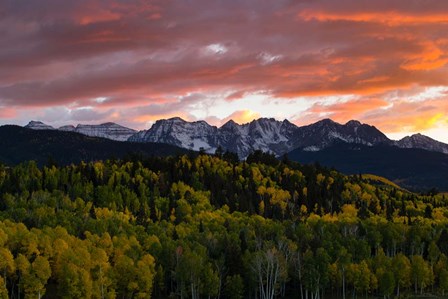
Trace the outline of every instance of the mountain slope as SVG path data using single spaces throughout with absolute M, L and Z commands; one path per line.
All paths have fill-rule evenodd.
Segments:
M 64 126 L 57 129 L 58 131 L 72 132 L 76 132 L 87 136 L 96 137 L 100 137 L 118 141 L 127 141 L 129 137 L 130 137 L 138 131 L 117 124 L 115 123 L 110 122 L 97 125 L 87 125 L 79 124 L 75 127 L 71 125 Z M 29 121 L 31 122 L 24 127 L 35 130 L 56 130 L 55 128 L 54 128 L 39 121 Z
M 44 123 L 39 121 L 31 121 L 24 127 L 26 128 L 36 130 L 55 130 L 55 128 Z
M 99 137 L 106 138 L 118 141 L 127 141 L 129 137 L 136 133 L 137 131 L 122 126 L 114 123 L 109 122 L 104 124 L 96 125 L 84 125 L 80 124 L 74 129 L 74 133 L 75 132 L 89 136 L 94 137 Z
M 202 148 L 207 151 L 214 152 L 216 143 L 214 139 L 216 135 L 217 128 L 208 124 L 204 121 L 192 122 L 188 122 L 178 117 L 177 117 L 166 120 L 158 120 L 149 130 L 137 133 L 129 138 L 128 141 L 141 142 L 157 142 L 170 144 L 189 149 L 198 151 Z
M 86 125 L 80 124 L 75 127 L 71 125 L 60 127 L 59 131 L 75 132 L 90 136 L 107 138 L 112 140 L 137 142 L 141 143 L 152 142 L 169 144 L 195 151 L 204 150 L 209 153 L 213 153 L 218 147 L 237 153 L 240 158 L 244 160 L 252 151 L 259 150 L 272 153 L 277 156 L 281 156 L 297 148 L 301 148 L 307 151 L 319 151 L 340 142 L 372 146 L 382 144 L 395 145 L 401 148 L 418 148 L 437 152 L 448 153 L 448 145 L 437 141 L 421 134 L 416 134 L 398 141 L 391 140 L 375 127 L 352 120 L 343 125 L 329 119 L 325 119 L 309 125 L 298 127 L 287 120 L 279 121 L 272 118 L 262 118 L 240 125 L 231 120 L 219 128 L 210 125 L 204 121 L 189 122 L 177 117 L 168 119 L 159 120 L 149 129 L 138 132 L 114 123 L 106 123 L 98 125 Z M 25 127 L 37 130 L 54 130 L 54 128 L 38 121 L 32 121 Z
M 412 190 L 428 190 L 435 187 L 441 190 L 448 190 L 448 155 L 441 153 L 418 149 L 404 149 L 388 145 L 368 146 L 357 144 L 340 143 L 319 151 L 312 152 L 301 149 L 297 149 L 289 153 L 288 157 L 293 160 L 303 163 L 312 163 L 317 162 L 325 166 L 333 167 L 342 172 L 348 174 L 370 173 L 382 176 L 405 188 Z
M 278 155 L 288 151 L 291 147 L 290 141 L 298 127 L 286 120 L 282 122 L 273 119 L 261 118 L 240 126 L 231 120 L 218 129 L 217 146 L 220 146 L 225 149 L 238 154 L 242 158 L 246 157 L 255 150 L 261 150 L 265 152 L 271 152 Z
M 395 143 L 398 147 L 403 148 L 416 148 L 423 149 L 431 151 L 440 152 L 448 154 L 448 144 L 443 143 L 421 134 L 413 134 L 415 135 L 405 137 Z
M 211 153 L 218 147 L 237 153 L 240 158 L 245 158 L 255 150 L 274 153 L 276 156 L 280 156 L 298 147 L 302 147 L 312 151 L 323 149 L 339 141 L 358 143 L 372 145 L 391 142 L 386 136 L 374 127 L 360 123 L 356 121 L 351 121 L 344 125 L 332 121 L 327 119 L 308 126 L 298 127 L 287 120 L 280 121 L 270 118 L 261 118 L 245 124 L 240 125 L 231 120 L 219 128 L 210 125 L 203 121 L 195 122 L 187 122 L 177 117 L 165 120 L 159 120 L 148 130 L 139 132 L 128 139 L 132 141 L 139 142 L 162 142 L 194 150 L 201 148 Z
M 17 126 L 0 126 L 0 162 L 10 165 L 14 165 L 29 160 L 35 160 L 39 165 L 43 165 L 51 159 L 60 164 L 68 164 L 83 161 L 105 160 L 111 158 L 121 158 L 131 154 L 137 154 L 145 156 L 149 156 L 153 155 L 164 156 L 181 153 L 186 153 L 187 151 L 171 145 L 163 144 L 122 142 L 105 139 L 86 136 L 75 132 L 66 132 L 54 130 L 33 130 Z
M 323 149 L 342 141 L 348 143 L 364 144 L 370 146 L 385 143 L 389 143 L 390 141 L 383 133 L 374 127 L 366 124 L 362 124 L 357 121 L 350 121 L 344 125 L 335 122 L 330 119 L 324 119 L 313 124 L 301 127 L 298 128 L 294 139 L 294 146 L 290 149 L 299 148 L 303 148 L 309 151 L 315 151 Z

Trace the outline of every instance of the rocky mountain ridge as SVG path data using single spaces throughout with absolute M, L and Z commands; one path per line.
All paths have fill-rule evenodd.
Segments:
M 398 141 L 393 144 L 401 148 L 413 148 L 426 149 L 426 150 L 448 154 L 448 144 L 443 143 L 426 136 L 419 133 L 409 136 L 407 136 Z
M 280 156 L 298 148 L 304 151 L 319 151 L 339 143 L 359 144 L 367 146 L 384 145 L 396 146 L 402 148 L 410 148 L 423 149 L 448 154 L 448 145 L 423 135 L 417 134 L 395 141 L 390 139 L 375 127 L 355 120 L 342 124 L 335 122 L 330 119 L 324 119 L 312 124 L 299 127 L 287 120 L 279 121 L 272 118 L 261 118 L 245 124 L 238 124 L 231 119 L 221 127 L 213 126 L 204 121 L 189 122 L 177 117 L 168 119 L 158 120 L 148 130 L 138 131 L 124 127 L 114 123 L 108 123 L 97 125 L 91 125 L 63 126 L 56 130 L 76 132 L 89 136 L 106 138 L 114 140 L 144 143 L 150 142 L 171 144 L 183 148 L 197 151 L 202 150 L 212 154 L 219 147 L 225 150 L 237 153 L 242 160 L 255 150 L 260 150 Z M 54 130 L 56 129 L 41 122 L 32 121 L 25 127 L 37 130 Z
M 194 150 L 202 149 L 208 152 L 212 153 L 219 147 L 225 150 L 237 153 L 242 160 L 255 150 L 261 150 L 265 152 L 271 152 L 277 156 L 285 154 L 297 148 L 303 148 L 308 151 L 318 151 L 341 141 L 351 143 L 357 143 L 371 146 L 383 143 L 392 143 L 387 137 L 376 128 L 356 121 L 351 121 L 343 125 L 329 119 L 325 119 L 310 125 L 299 127 L 287 120 L 279 121 L 272 118 L 261 118 L 245 124 L 240 125 L 231 120 L 219 128 L 210 125 L 203 121 L 195 122 L 188 122 L 179 118 L 173 118 L 157 121 L 149 130 L 143 131 L 130 137 L 128 141 L 139 142 L 158 142 L 167 143 L 181 147 Z
M 51 126 L 45 124 L 39 121 L 30 121 L 25 127 L 30 129 L 39 130 L 55 130 L 80 133 L 81 134 L 92 137 L 100 137 L 109 139 L 117 141 L 126 141 L 133 135 L 138 131 L 110 122 L 97 125 L 90 125 L 78 124 L 76 127 L 72 125 L 63 126 L 57 129 Z

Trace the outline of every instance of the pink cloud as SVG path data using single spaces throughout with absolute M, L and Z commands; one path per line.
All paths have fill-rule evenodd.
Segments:
M 315 103 L 307 113 L 311 120 L 326 114 L 338 120 L 361 118 L 377 122 L 386 129 L 387 122 L 396 123 L 392 113 L 379 116 L 384 111 L 392 111 L 404 117 L 399 123 L 412 122 L 412 117 L 434 119 L 434 115 L 428 112 L 434 103 L 427 99 L 426 112 L 419 111 L 404 97 L 390 108 L 389 94 L 412 92 L 417 87 L 448 86 L 448 40 L 445 33 L 448 29 L 448 3 L 441 1 L 369 1 L 365 0 L 273 1 L 255 3 L 251 0 L 233 1 L 216 1 L 200 0 L 193 2 L 153 0 L 110 1 L 107 5 L 101 0 L 85 1 L 42 0 L 38 2 L 7 1 L 0 5 L 0 104 L 10 109 L 0 112 L 0 118 L 17 115 L 16 111 L 32 108 L 42 111 L 50 107 L 65 107 L 69 109 L 91 107 L 90 119 L 98 115 L 128 122 L 141 123 L 167 116 L 180 116 L 194 118 L 191 102 L 178 100 L 189 94 L 205 94 L 197 103 L 208 103 L 210 94 L 221 93 L 227 95 L 226 101 L 244 101 L 247 93 L 266 91 L 280 102 L 304 96 L 354 95 L 357 100 L 345 103 Z M 232 117 L 246 121 L 248 114 L 236 111 Z M 203 52 L 211 46 L 226 50 Z M 210 115 L 216 122 L 223 116 Z M 109 110 L 116 113 L 104 115 Z
M 0 108 L 0 119 L 12 119 L 17 116 L 16 110 L 11 108 L 1 107 Z

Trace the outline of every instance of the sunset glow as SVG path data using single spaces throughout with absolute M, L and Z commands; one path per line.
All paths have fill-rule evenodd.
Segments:
M 298 125 L 305 125 L 327 117 L 342 123 L 355 119 L 375 126 L 394 139 L 419 132 L 448 144 L 448 2 L 435 0 L 421 1 L 376 1 L 360 0 L 279 1 L 141 0 L 112 1 L 86 0 L 77 1 L 42 0 L 37 1 L 1 1 L 0 10 L 0 125 L 10 123 L 24 125 L 31 120 L 39 120 L 56 127 L 69 124 L 114 122 L 136 129 L 146 129 L 157 119 L 178 116 L 190 121 L 201 120 L 220 126 L 230 119 L 243 124 L 259 117 L 272 117 L 280 120 L 287 119 Z

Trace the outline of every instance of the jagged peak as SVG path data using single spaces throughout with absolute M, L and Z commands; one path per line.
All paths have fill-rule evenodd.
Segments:
M 351 120 L 349 121 L 344 125 L 348 126 L 352 126 L 357 127 L 362 125 L 362 123 L 360 121 L 356 120 Z
M 226 122 L 226 123 L 222 125 L 222 127 L 229 126 L 234 126 L 239 125 L 232 119 L 231 119 Z
M 173 118 L 164 119 L 160 119 L 155 122 L 151 127 L 152 128 L 156 128 L 156 127 L 165 125 L 170 124 L 168 125 L 177 124 L 183 124 L 188 122 L 179 117 L 171 117 Z
M 196 124 L 200 124 L 209 126 L 214 127 L 207 122 L 203 120 L 200 120 L 196 121 L 190 122 Z
M 26 126 L 26 127 L 29 126 L 34 126 L 38 125 L 43 126 L 41 125 L 47 126 L 51 126 L 49 125 L 48 125 L 45 123 L 41 121 L 39 121 L 31 120 Z
M 211 125 L 210 124 L 203 120 L 193 121 L 187 121 L 179 117 L 173 117 L 173 118 L 157 120 L 155 123 L 155 124 L 160 125 L 169 124 L 167 125 L 180 124 L 200 125 L 202 125 L 210 127 L 216 127 Z
M 172 118 L 160 120 L 163 121 L 178 122 L 182 122 L 184 123 L 188 121 L 186 121 L 180 117 L 172 117 Z
M 252 121 L 257 122 L 279 122 L 274 118 L 269 118 L 264 117 L 260 118 Z
M 399 140 L 399 141 L 411 139 L 416 139 L 429 138 L 429 137 L 424 135 L 420 133 L 414 133 L 416 134 L 409 135 L 404 137 Z
M 408 136 L 406 136 L 403 138 L 399 140 L 402 141 L 410 139 L 418 141 L 422 141 L 437 142 L 441 142 L 439 141 L 434 139 L 428 136 L 424 135 L 420 133 L 415 133 L 415 134 Z
M 25 127 L 25 128 L 40 129 L 49 129 L 53 130 L 54 128 L 51 126 L 46 124 L 41 121 L 39 121 L 31 120 Z
M 279 121 L 274 118 L 259 118 L 252 120 L 249 124 L 250 126 L 259 125 L 264 125 L 262 126 L 268 125 L 273 125 L 271 124 L 280 125 L 284 122 Z
M 286 119 L 284 119 L 281 123 L 283 127 L 291 127 L 295 129 L 299 127 L 295 124 Z
M 32 120 L 30 121 L 29 121 L 28 125 L 39 124 L 46 124 L 41 121 L 38 121 Z
M 320 120 L 314 123 L 315 124 L 320 124 L 324 125 L 331 124 L 338 124 L 338 123 L 329 118 L 325 118 L 325 119 Z
M 240 125 L 231 119 L 229 120 L 218 129 L 222 130 L 231 130 L 229 131 L 239 130 L 244 126 Z

